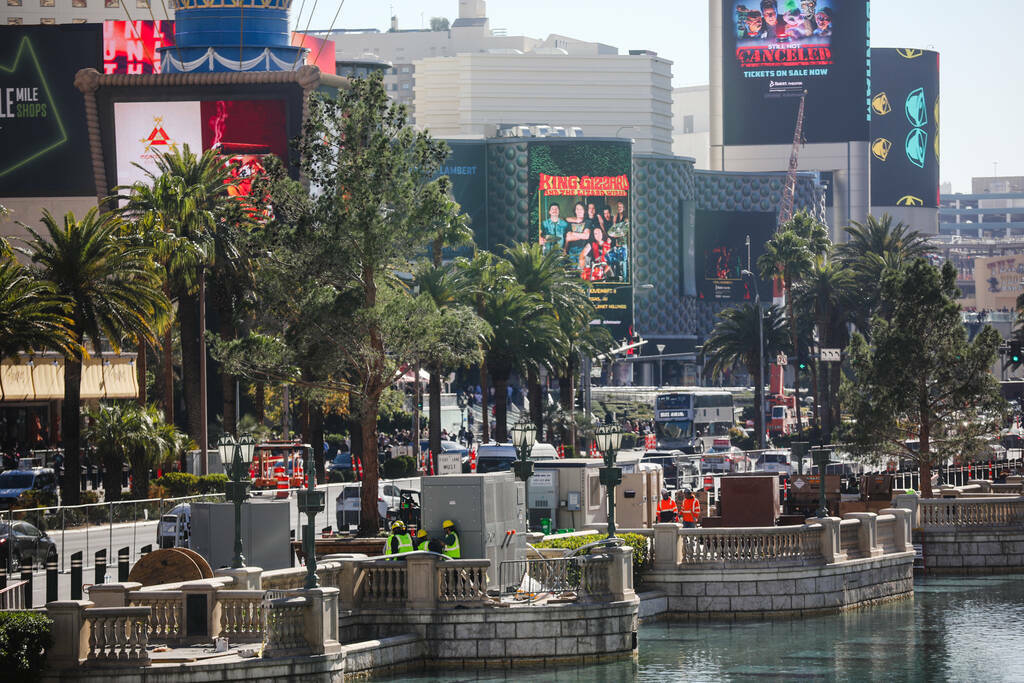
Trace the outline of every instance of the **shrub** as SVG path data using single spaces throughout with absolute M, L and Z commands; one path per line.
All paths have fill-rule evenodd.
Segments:
M 390 479 L 412 476 L 416 470 L 416 461 L 410 456 L 401 456 L 385 461 L 382 466 L 383 476 Z
M 80 504 L 95 504 L 100 502 L 98 492 L 93 490 L 88 490 L 80 492 Z
M 174 472 L 168 472 L 158 479 L 156 483 L 167 491 L 171 497 L 182 497 L 194 494 L 198 487 L 198 478 L 190 473 Z
M 343 483 L 355 481 L 355 474 L 350 470 L 333 469 L 328 472 L 328 483 Z
M 45 651 L 53 645 L 52 621 L 43 614 L 32 612 L 0 612 L 0 668 L 10 680 L 25 681 L 35 681 L 40 679 L 45 665 Z
M 203 475 L 198 478 L 198 483 L 197 492 L 201 494 L 218 493 L 224 493 L 228 479 L 226 474 L 219 473 Z
M 649 545 L 649 540 L 646 536 L 630 533 L 616 535 L 633 549 L 632 560 L 635 580 L 634 584 L 639 584 L 639 578 L 643 570 L 647 568 L 650 560 Z M 542 541 L 533 545 L 539 548 L 560 548 L 574 550 L 584 546 L 608 538 L 607 534 L 589 534 Z

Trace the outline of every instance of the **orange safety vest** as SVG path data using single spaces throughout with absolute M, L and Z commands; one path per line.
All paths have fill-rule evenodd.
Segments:
M 682 520 L 685 522 L 695 522 L 699 521 L 701 510 L 699 501 L 695 498 L 684 499 L 681 504 L 681 508 Z
M 663 499 L 658 502 L 657 511 L 660 517 L 662 512 L 670 512 L 673 516 L 677 515 L 677 508 L 675 502 L 670 499 Z

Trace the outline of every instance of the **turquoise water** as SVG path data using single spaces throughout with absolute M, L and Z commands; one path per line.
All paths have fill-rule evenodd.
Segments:
M 1024 576 L 919 579 L 915 584 L 915 599 L 833 615 L 759 622 L 654 624 L 640 626 L 638 660 L 598 665 L 508 672 L 470 671 L 405 675 L 374 680 L 583 682 L 624 681 L 647 682 L 741 680 L 747 679 L 856 681 L 873 680 L 912 681 L 1024 681 Z

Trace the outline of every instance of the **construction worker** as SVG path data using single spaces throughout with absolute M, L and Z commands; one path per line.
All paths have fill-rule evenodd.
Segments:
M 444 532 L 444 541 L 443 554 L 453 559 L 460 559 L 461 553 L 459 538 L 453 520 L 445 520 L 442 525 Z
M 681 504 L 680 511 L 684 527 L 691 528 L 695 528 L 700 520 L 701 509 L 699 501 L 695 498 L 691 489 L 687 488 L 684 491 L 684 499 Z
M 666 489 L 662 489 L 662 497 L 657 506 L 658 520 L 661 523 L 672 523 L 677 521 L 678 517 L 678 513 L 676 503 L 672 500 L 670 492 Z
M 385 546 L 385 554 L 390 555 L 413 552 L 413 543 L 412 538 L 408 532 L 404 523 L 400 520 L 394 522 L 391 527 L 391 532 L 387 538 Z
M 414 544 L 415 551 L 424 551 L 428 550 L 429 537 L 427 531 L 421 527 L 417 532 Z

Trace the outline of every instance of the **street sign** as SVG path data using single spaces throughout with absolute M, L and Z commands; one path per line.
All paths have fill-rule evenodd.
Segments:
M 788 363 L 788 358 L 786 354 L 781 353 L 777 355 L 776 364 L 780 366 L 786 366 Z
M 823 362 L 841 362 L 841 349 L 835 348 L 820 348 L 820 360 Z
M 437 474 L 442 475 L 461 474 L 462 470 L 461 465 L 461 454 L 458 452 L 443 452 L 438 454 L 436 461 L 437 463 Z

